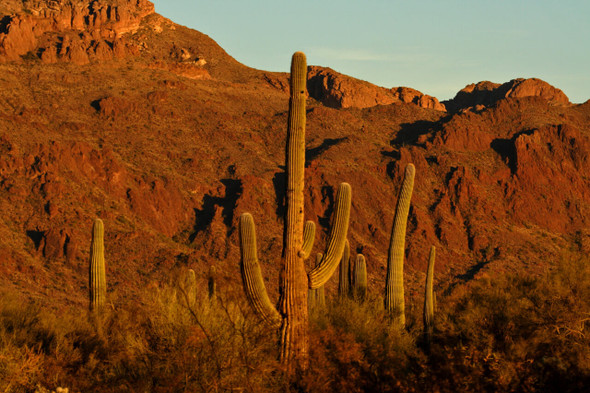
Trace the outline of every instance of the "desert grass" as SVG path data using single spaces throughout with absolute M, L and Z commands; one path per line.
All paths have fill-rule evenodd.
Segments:
M 373 295 L 362 303 L 349 299 L 334 299 L 323 309 L 314 309 L 311 315 L 310 368 L 296 374 L 286 374 L 278 362 L 276 331 L 269 330 L 249 309 L 240 288 L 219 288 L 216 297 L 209 300 L 206 290 L 188 284 L 184 274 L 177 275 L 168 282 L 145 290 L 140 302 L 105 310 L 98 318 L 90 318 L 86 310 L 73 307 L 58 310 L 45 310 L 35 302 L 7 292 L 0 294 L 0 392 L 32 392 L 68 386 L 70 392 L 369 392 L 548 392 L 583 392 L 590 382 L 590 258 L 571 251 L 555 262 L 553 269 L 542 276 L 532 276 L 525 273 L 483 278 L 438 299 L 433 340 L 428 346 L 422 338 L 421 309 L 409 310 L 406 330 L 395 330 L 383 309 L 383 298 Z

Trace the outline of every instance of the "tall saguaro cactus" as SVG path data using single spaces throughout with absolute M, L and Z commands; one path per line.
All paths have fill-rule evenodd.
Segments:
M 308 289 L 316 289 L 324 285 L 336 269 L 344 250 L 344 243 L 347 235 L 351 198 L 350 186 L 346 183 L 340 184 L 336 197 L 334 218 L 326 250 L 319 265 L 307 273 L 305 267 L 304 259 L 308 257 L 312 248 L 310 231 L 315 231 L 315 225 L 304 223 L 304 191 L 306 96 L 307 68 L 305 55 L 300 51 L 292 56 L 291 73 L 291 90 L 289 108 L 286 153 L 286 210 L 284 219 L 283 248 L 280 265 L 279 300 L 278 309 L 272 305 L 267 295 L 256 254 L 256 240 L 252 216 L 245 212 L 240 219 L 241 267 L 245 290 L 250 303 L 259 315 L 271 326 L 280 328 L 280 357 L 283 362 L 289 364 L 297 363 L 301 368 L 307 368 L 308 348 Z
M 425 287 L 425 298 L 423 316 L 424 328 L 424 332 L 427 342 L 430 342 L 432 338 L 434 321 L 434 306 L 433 285 L 433 281 L 435 258 L 435 248 L 436 247 L 432 246 L 430 252 L 428 265 L 427 270 L 426 282 Z
M 90 310 L 99 310 L 106 304 L 106 279 L 104 253 L 104 228 L 103 221 L 97 218 L 94 222 L 92 232 L 93 231 L 90 254 L 89 281 L 89 290 Z
M 394 325 L 401 327 L 405 327 L 405 309 L 403 279 L 403 269 L 407 220 L 413 188 L 415 173 L 415 168 L 413 164 L 408 164 L 405 169 L 405 173 L 397 203 L 390 241 L 386 279 L 385 309 L 393 318 Z

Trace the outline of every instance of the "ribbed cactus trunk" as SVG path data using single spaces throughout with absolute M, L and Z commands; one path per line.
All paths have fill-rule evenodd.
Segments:
M 358 254 L 355 262 L 354 269 L 354 277 L 353 281 L 354 289 L 354 296 L 356 300 L 360 301 L 364 301 L 366 297 L 367 287 L 367 277 L 366 262 L 364 257 L 362 254 Z
M 334 272 L 343 253 L 348 227 L 351 199 L 351 190 L 348 184 L 342 182 L 336 194 L 333 224 L 330 233 L 325 252 L 319 264 L 307 274 L 304 261 L 312 252 L 315 229 L 313 222 L 304 223 L 304 207 L 305 119 L 307 68 L 305 54 L 298 52 L 293 55 L 291 70 L 291 95 L 289 109 L 286 154 L 286 201 L 285 226 L 283 234 L 283 249 L 280 266 L 279 299 L 278 308 L 273 307 L 267 295 L 256 254 L 256 238 L 253 217 L 247 212 L 240 217 L 240 241 L 242 277 L 247 297 L 257 314 L 272 327 L 280 327 L 280 360 L 291 368 L 296 365 L 303 370 L 308 367 L 308 289 L 313 290 L 322 287 Z
M 89 280 L 89 298 L 90 302 L 89 306 L 92 311 L 100 311 L 104 306 L 106 302 L 106 279 L 104 253 L 104 226 L 102 220 L 97 218 L 94 222 L 92 232 L 92 237 L 90 253 Z
M 350 294 L 350 264 L 349 266 L 350 258 L 350 250 L 349 243 L 350 242 L 346 241 L 344 251 L 344 253 L 339 265 L 339 285 L 338 290 L 339 298 L 347 298 Z
M 289 359 L 306 359 L 308 346 L 307 275 L 303 256 L 299 253 L 303 249 L 304 205 L 305 127 L 306 119 L 306 96 L 307 68 L 306 59 L 303 53 L 298 52 L 292 57 L 291 72 L 291 90 L 286 153 L 286 212 L 285 219 L 283 249 L 281 261 L 281 269 L 284 273 L 279 284 L 280 299 L 279 304 L 279 311 L 283 318 L 280 335 L 281 339 L 280 357 L 284 360 Z
M 435 248 L 436 247 L 432 246 L 430 252 L 428 265 L 427 270 L 426 282 L 425 287 L 425 297 L 423 317 L 424 327 L 424 331 L 425 337 L 427 342 L 430 343 L 432 338 L 433 333 L 434 319 L 434 304 L 433 281 L 435 258 Z
M 405 169 L 405 173 L 397 203 L 390 241 L 386 279 L 385 309 L 393 319 L 393 324 L 401 328 L 405 327 L 405 308 L 403 278 L 403 268 L 405 248 L 405 242 L 407 222 L 413 188 L 415 172 L 415 168 L 413 164 L 408 164 Z

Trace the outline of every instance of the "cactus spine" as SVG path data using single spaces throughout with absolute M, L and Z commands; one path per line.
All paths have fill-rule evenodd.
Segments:
M 434 321 L 434 302 L 433 285 L 433 281 L 435 258 L 435 248 L 436 247 L 432 246 L 430 252 L 428 265 L 427 270 L 426 282 L 425 287 L 425 297 L 423 317 L 424 325 L 424 331 L 425 337 L 427 342 L 430 342 L 432 338 Z
M 89 282 L 89 291 L 90 309 L 98 311 L 103 308 L 106 302 L 106 279 L 104 253 L 104 228 L 103 221 L 97 218 L 94 222 L 92 232 L 93 232 L 90 253 Z
M 405 169 L 405 172 L 397 203 L 390 241 L 387 269 L 386 282 L 385 305 L 385 309 L 393 318 L 394 325 L 403 328 L 405 325 L 405 309 L 403 279 L 403 269 L 407 220 L 413 188 L 415 172 L 415 168 L 413 164 L 408 164 Z
M 350 268 L 349 264 L 350 258 L 350 251 L 348 239 L 345 243 L 345 246 L 343 255 L 339 265 L 339 284 L 338 293 L 340 298 L 344 298 L 349 296 L 350 292 Z
M 300 51 L 293 55 L 291 67 L 291 91 L 289 107 L 286 155 L 286 210 L 284 219 L 283 248 L 280 266 L 279 299 L 278 310 L 273 307 L 267 296 L 256 255 L 256 241 L 252 216 L 246 212 L 240 219 L 240 237 L 242 260 L 242 275 L 247 296 L 257 313 L 272 326 L 280 326 L 280 359 L 289 365 L 296 363 L 302 368 L 307 368 L 308 348 L 308 287 L 312 290 L 323 285 L 335 270 L 344 250 L 344 243 L 347 234 L 350 208 L 350 186 L 344 182 L 340 185 L 336 198 L 334 219 L 326 251 L 319 265 L 310 272 L 306 272 L 304 260 L 309 254 L 312 248 L 310 242 L 312 225 L 304 225 L 304 187 L 306 99 L 307 68 L 305 55 Z
M 354 295 L 355 299 L 360 301 L 364 301 L 366 297 L 367 287 L 367 277 L 366 262 L 364 257 L 362 254 L 358 254 L 355 262 L 354 269 L 354 277 L 353 281 L 354 289 Z

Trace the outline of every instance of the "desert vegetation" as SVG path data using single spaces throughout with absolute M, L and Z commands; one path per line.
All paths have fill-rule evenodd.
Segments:
M 438 296 L 430 345 L 424 345 L 422 307 L 409 307 L 406 312 L 406 327 L 402 329 L 391 324 L 383 305 L 382 288 L 371 288 L 365 302 L 339 297 L 336 292 L 327 294 L 326 306 L 314 308 L 310 314 L 310 341 L 309 368 L 298 374 L 288 374 L 279 360 L 278 334 L 250 311 L 241 289 L 219 283 L 217 294 L 212 300 L 207 291 L 207 277 L 198 277 L 191 285 L 188 271 L 180 271 L 168 282 L 142 290 L 143 301 L 138 304 L 112 297 L 100 331 L 89 319 L 86 311 L 75 307 L 49 309 L 16 293 L 2 291 L 0 299 L 0 390 L 8 392 L 34 391 L 38 388 L 68 387 L 70 391 L 139 392 L 165 392 L 188 391 L 217 392 L 241 391 L 260 392 L 292 391 L 299 392 L 350 391 L 416 392 L 547 391 L 575 392 L 584 390 L 590 380 L 590 259 L 573 249 L 551 264 L 550 272 L 534 276 L 524 272 L 480 279 L 472 284 Z

